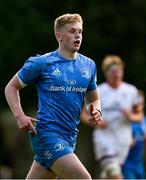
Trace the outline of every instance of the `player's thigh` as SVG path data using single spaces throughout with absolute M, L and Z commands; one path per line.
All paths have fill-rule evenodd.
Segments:
M 57 177 L 55 173 L 51 170 L 48 170 L 46 169 L 36 161 L 34 161 L 30 169 L 26 178 L 27 179 L 55 179 Z
M 75 154 L 73 153 L 69 153 L 71 154 L 68 154 L 56 160 L 53 164 L 51 168 L 55 173 L 59 175 L 60 178 L 64 179 L 68 178 L 66 179 L 91 179 L 91 177 L 87 170 L 86 169 Z

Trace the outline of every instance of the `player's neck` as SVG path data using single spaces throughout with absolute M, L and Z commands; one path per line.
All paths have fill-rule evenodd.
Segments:
M 77 52 L 72 52 L 66 51 L 60 48 L 58 48 L 58 52 L 60 56 L 66 59 L 67 59 L 71 60 L 76 59 L 77 55 Z
M 121 81 L 115 82 L 111 82 L 109 81 L 107 82 L 109 85 L 110 86 L 114 89 L 116 89 L 120 87 L 122 83 Z

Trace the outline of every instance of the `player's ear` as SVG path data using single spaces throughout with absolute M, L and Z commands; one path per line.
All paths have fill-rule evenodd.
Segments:
M 61 42 L 62 40 L 62 36 L 60 32 L 55 32 L 55 36 L 58 42 Z

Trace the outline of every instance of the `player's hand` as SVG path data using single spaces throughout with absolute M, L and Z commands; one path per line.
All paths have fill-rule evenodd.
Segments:
M 121 110 L 123 114 L 127 120 L 131 120 L 132 118 L 132 113 L 129 111 L 125 109 L 123 109 Z
M 101 113 L 95 108 L 93 104 L 90 104 L 90 112 L 91 118 L 89 118 L 89 125 L 93 127 L 100 125 L 100 124 L 102 120 Z
M 30 131 L 35 134 L 37 134 L 37 132 L 33 124 L 34 123 L 40 121 L 34 118 L 23 115 L 22 115 L 16 118 L 17 120 L 17 124 L 20 130 L 22 130 L 26 132 Z
M 97 126 L 102 129 L 106 129 L 108 126 L 108 121 L 107 121 L 103 119 L 102 119 L 101 123 Z

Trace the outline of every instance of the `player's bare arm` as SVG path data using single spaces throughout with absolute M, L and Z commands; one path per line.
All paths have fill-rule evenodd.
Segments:
M 39 121 L 31 117 L 29 117 L 25 115 L 21 106 L 19 91 L 22 87 L 16 74 L 10 81 L 7 85 L 5 89 L 5 95 L 8 103 L 13 113 L 13 114 L 17 121 L 17 126 L 18 124 L 19 129 L 26 131 L 31 131 L 35 133 L 36 135 L 36 131 L 33 125 L 33 122 Z
M 88 92 L 87 91 L 85 102 L 87 110 L 91 117 L 88 119 L 90 127 L 91 126 L 98 126 L 96 125 L 100 124 L 102 116 L 101 114 L 101 110 L 100 97 L 98 89 L 96 89 L 96 90 Z
M 141 121 L 144 115 L 143 113 L 142 106 L 141 104 L 136 104 L 138 105 L 134 105 L 132 111 L 126 110 L 127 109 L 122 109 L 122 112 L 127 119 L 127 120 L 132 121 L 138 122 Z

